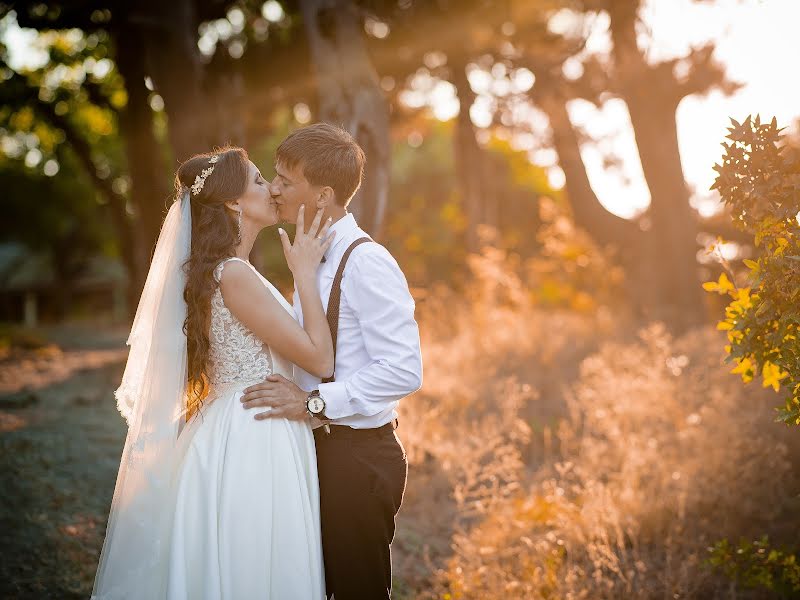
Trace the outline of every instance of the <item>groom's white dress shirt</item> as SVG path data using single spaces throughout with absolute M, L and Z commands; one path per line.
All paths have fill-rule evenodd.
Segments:
M 296 384 L 307 392 L 318 388 L 326 405 L 325 414 L 333 423 L 359 429 L 380 427 L 396 418 L 398 401 L 419 389 L 422 383 L 422 367 L 419 332 L 414 316 L 415 305 L 405 278 L 396 261 L 386 249 L 377 243 L 364 243 L 355 248 L 348 259 L 341 285 L 341 299 L 334 382 L 327 383 L 295 366 L 294 371 Z M 331 226 L 336 236 L 317 273 L 322 305 L 326 308 L 337 269 L 344 253 L 353 241 L 368 235 L 359 227 L 350 213 Z M 302 326 L 303 316 L 299 296 L 296 290 L 293 299 L 294 309 Z

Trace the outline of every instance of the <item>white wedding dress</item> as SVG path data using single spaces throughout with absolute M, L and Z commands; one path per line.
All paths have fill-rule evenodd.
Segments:
M 168 599 L 173 600 L 258 600 L 325 599 L 325 590 L 320 528 L 319 495 L 314 441 L 310 424 L 281 418 L 254 420 L 255 411 L 243 409 L 240 400 L 244 389 L 274 373 L 292 379 L 292 365 L 273 352 L 229 312 L 218 287 L 212 298 L 209 367 L 211 392 L 200 412 L 191 419 L 179 436 L 183 459 L 177 471 L 177 497 L 168 566 Z M 250 266 L 286 310 L 294 317 L 294 311 L 281 294 L 246 261 L 241 261 Z M 217 282 L 227 261 L 223 261 L 214 272 Z

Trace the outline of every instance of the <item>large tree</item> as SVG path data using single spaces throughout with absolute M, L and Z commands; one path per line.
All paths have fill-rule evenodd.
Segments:
M 113 68 L 104 80 L 96 81 L 88 74 L 78 89 L 60 88 L 54 93 L 43 93 L 42 87 L 48 75 L 66 62 L 81 70 L 91 51 L 83 50 L 75 56 L 66 56 L 63 51 L 51 52 L 50 60 L 35 72 L 13 73 L 12 86 L 5 86 L 4 102 L 16 109 L 26 106 L 33 108 L 38 117 L 63 133 L 65 143 L 77 156 L 88 178 L 112 208 L 116 232 L 131 282 L 130 304 L 132 309 L 146 273 L 147 261 L 158 234 L 171 190 L 168 179 L 179 161 L 224 140 L 216 132 L 221 120 L 211 118 L 209 97 L 204 94 L 203 64 L 197 45 L 199 14 L 193 0 L 182 0 L 165 4 L 146 0 L 128 2 L 82 0 L 73 2 L 55 2 L 48 5 L 19 3 L 13 7 L 18 25 L 44 32 L 79 30 L 83 38 L 82 47 L 90 46 L 85 40 L 92 40 L 96 60 L 112 60 Z M 76 105 L 91 105 L 104 112 L 112 127 L 107 135 L 120 136 L 124 152 L 116 158 L 98 153 L 99 148 L 76 117 Z M 151 105 L 157 92 L 163 101 L 166 125 L 166 139 L 156 135 L 158 110 Z M 204 7 L 203 19 L 225 16 L 224 2 L 208 7 Z M 11 11 L 11 6 L 0 7 L 2 17 Z M 58 108 L 66 103 L 74 109 L 65 111 Z M 235 113 L 225 122 L 233 122 L 239 117 Z M 113 181 L 126 181 L 123 186 Z
M 588 10 L 603 10 L 609 15 L 612 46 L 611 91 L 624 100 L 630 115 L 642 168 L 652 198 L 648 213 L 651 226 L 647 251 L 649 264 L 658 265 L 657 285 L 653 286 L 655 305 L 663 308 L 661 316 L 681 327 L 701 321 L 703 317 L 701 293 L 696 255 L 700 248 L 697 242 L 697 215 L 689 203 L 690 194 L 687 187 L 680 157 L 677 132 L 676 113 L 679 103 L 689 95 L 707 92 L 716 88 L 731 93 L 737 85 L 727 79 L 724 68 L 714 57 L 712 43 L 691 50 L 687 56 L 656 62 L 648 61 L 645 50 L 641 45 L 639 32 L 641 0 L 586 0 L 585 5 Z
M 49 60 L 41 67 L 16 71 L 6 62 L 5 51 L 0 62 L 0 68 L 5 74 L 5 81 L 0 91 L 0 104 L 3 108 L 0 122 L 4 135 L 25 141 L 25 152 L 41 153 L 37 172 L 50 161 L 49 169 L 65 170 L 67 165 L 73 165 L 82 171 L 84 179 L 96 192 L 90 203 L 96 205 L 102 219 L 111 223 L 114 229 L 117 248 L 133 283 L 129 300 L 133 303 L 138 295 L 135 282 L 144 275 L 146 257 L 141 250 L 142 229 L 135 227 L 129 211 L 129 195 L 122 191 L 126 183 L 124 162 L 114 131 L 118 114 L 124 110 L 119 77 L 112 69 L 100 76 L 87 67 L 102 60 L 107 49 L 105 37 L 97 34 L 88 45 L 84 37 L 72 44 L 67 36 L 52 31 L 42 47 L 49 55 Z M 39 235 L 59 237 L 58 225 L 52 221 L 53 232 L 38 231 L 32 220 L 30 228 Z M 53 258 L 56 264 L 71 253 L 55 252 Z M 47 201 L 72 203 L 58 195 Z M 59 77 L 68 72 L 72 77 Z M 66 175 L 59 173 L 59 180 Z
M 716 86 L 730 89 L 708 45 L 680 59 L 651 65 L 636 35 L 639 0 L 538 0 L 531 2 L 355 0 L 283 0 L 281 16 L 268 18 L 259 0 L 242 2 L 179 0 L 168 7 L 168 19 L 154 0 L 80 0 L 69 2 L 17 6 L 21 24 L 43 30 L 78 28 L 88 35 L 104 31 L 124 93 L 124 102 L 110 102 L 114 91 L 88 81 L 79 93 L 110 114 L 126 152 L 112 162 L 112 178 L 104 175 L 108 161 L 89 140 L 80 141 L 81 129 L 71 112 L 61 116 L 68 143 L 81 155 L 89 177 L 115 207 L 121 237 L 127 227 L 132 246 L 144 249 L 126 262 L 142 265 L 155 238 L 169 192 L 169 177 L 179 159 L 217 143 L 253 144 L 272 132 L 277 107 L 285 129 L 287 110 L 302 102 L 310 107 L 310 116 L 343 125 L 355 135 L 368 154 L 366 181 L 353 206 L 364 226 L 379 236 L 388 199 L 390 126 L 397 134 L 420 126 L 425 116 L 402 105 L 400 94 L 412 87 L 419 72 L 451 82 L 461 106 L 452 134 L 455 182 L 466 218 L 465 241 L 471 250 L 477 249 L 479 224 L 500 224 L 503 206 L 493 179 L 499 175 L 469 113 L 477 95 L 469 75 L 476 68 L 510 75 L 523 68 L 534 72 L 536 85 L 516 98 L 494 94 L 495 121 L 489 130 L 504 128 L 514 135 L 526 126 L 503 118 L 511 100 L 529 103 L 547 115 L 551 130 L 538 141 L 555 149 L 566 178 L 565 190 L 576 222 L 603 245 L 616 245 L 636 287 L 649 295 L 638 303 L 658 308 L 654 313 L 681 326 L 696 320 L 700 313 L 695 256 L 698 215 L 691 209 L 678 153 L 674 111 L 681 98 Z M 643 168 L 651 194 L 651 206 L 640 223 L 616 217 L 601 205 L 591 186 L 581 154 L 582 134 L 570 120 L 568 104 L 579 97 L 600 105 L 612 95 L 622 98 L 629 108 Z M 609 13 L 611 47 L 607 56 L 587 58 L 583 48 L 586 30 L 575 36 L 554 33 L 549 26 L 553 13 L 569 7 L 577 17 Z M 202 56 L 198 48 L 199 24 L 203 32 L 232 17 L 234 10 L 244 14 L 244 26 L 220 35 L 215 48 Z M 585 75 L 575 80 L 564 77 L 564 63 L 580 55 Z M 111 185 L 117 175 L 128 175 L 128 186 Z M 30 80 L 29 98 L 39 97 L 35 81 Z M 44 96 L 42 109 L 57 102 Z
M 390 152 L 388 107 L 365 45 L 362 14 L 351 0 L 300 0 L 305 27 L 317 83 L 320 119 L 343 127 L 351 133 L 365 151 L 367 158 L 364 182 L 353 203 L 353 210 L 366 230 L 379 238 L 387 204 L 390 168 Z
M 703 318 L 697 259 L 698 216 L 689 203 L 689 195 L 679 157 L 675 111 L 683 97 L 717 88 L 730 92 L 734 88 L 713 56 L 713 44 L 692 50 L 687 56 L 651 64 L 637 38 L 640 0 L 587 0 L 582 2 L 541 0 L 536 2 L 515 1 L 499 4 L 466 1 L 456 6 L 439 2 L 424 3 L 417 10 L 423 22 L 401 28 L 396 43 L 404 47 L 418 45 L 447 54 L 451 74 L 450 80 L 456 87 L 463 109 L 469 109 L 474 94 L 461 72 L 466 61 L 484 62 L 487 54 L 510 69 L 524 67 L 532 70 L 537 82 L 529 94 L 530 102 L 546 114 L 551 126 L 551 141 L 566 177 L 566 188 L 576 221 L 601 243 L 613 243 L 631 268 L 634 283 L 645 294 L 638 302 L 650 306 L 652 316 L 663 318 L 680 329 Z M 580 152 L 580 138 L 568 115 L 567 104 L 575 98 L 584 98 L 601 105 L 606 97 L 620 96 L 628 106 L 645 178 L 651 193 L 651 206 L 638 224 L 614 216 L 600 204 L 590 184 Z M 582 57 L 585 74 L 577 80 L 568 80 L 563 73 L 564 62 L 581 52 L 587 31 L 578 30 L 578 39 L 552 33 L 547 23 L 557 9 L 570 9 L 577 17 L 605 12 L 610 16 L 611 49 L 608 57 Z M 474 162 L 461 159 L 459 164 L 468 166 L 461 179 L 468 213 L 485 221 L 485 215 L 470 206 L 475 197 L 487 202 Z M 462 112 L 456 137 L 459 144 L 457 156 L 474 155 L 465 133 L 474 128 Z M 501 111 L 505 100 L 499 97 L 495 103 Z

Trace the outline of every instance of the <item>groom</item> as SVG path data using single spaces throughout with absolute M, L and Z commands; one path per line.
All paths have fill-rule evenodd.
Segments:
M 326 424 L 314 429 L 320 490 L 322 539 L 328 597 L 335 595 L 335 600 L 374 600 L 391 597 L 391 544 L 395 529 L 394 518 L 401 504 L 407 476 L 407 459 L 396 433 L 398 401 L 421 387 L 422 373 L 419 333 L 414 317 L 415 304 L 399 266 L 387 250 L 370 239 L 346 208 L 361 183 L 365 158 L 362 149 L 345 130 L 319 122 L 291 133 L 276 150 L 276 177 L 270 188 L 282 221 L 294 221 L 301 206 L 305 207 L 305 223 L 310 224 L 319 209 L 324 209 L 324 219 L 331 217 L 336 235 L 318 270 L 319 289 L 334 339 L 335 375 L 323 381 L 295 367 L 296 384 L 278 375 L 247 389 L 243 401 L 246 408 L 270 407 L 255 418 L 306 419 L 310 413 Z M 302 325 L 303 311 L 296 291 L 293 305 Z

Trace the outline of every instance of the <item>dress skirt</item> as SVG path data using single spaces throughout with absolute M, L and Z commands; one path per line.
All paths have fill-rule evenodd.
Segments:
M 180 434 L 180 440 L 187 444 L 182 464 L 178 471 L 177 500 L 169 560 L 168 595 L 169 600 L 316 600 L 325 598 L 325 589 L 320 528 L 319 493 L 314 440 L 310 424 L 281 418 L 254 420 L 257 410 L 244 410 L 240 399 L 249 382 L 218 387 Z

